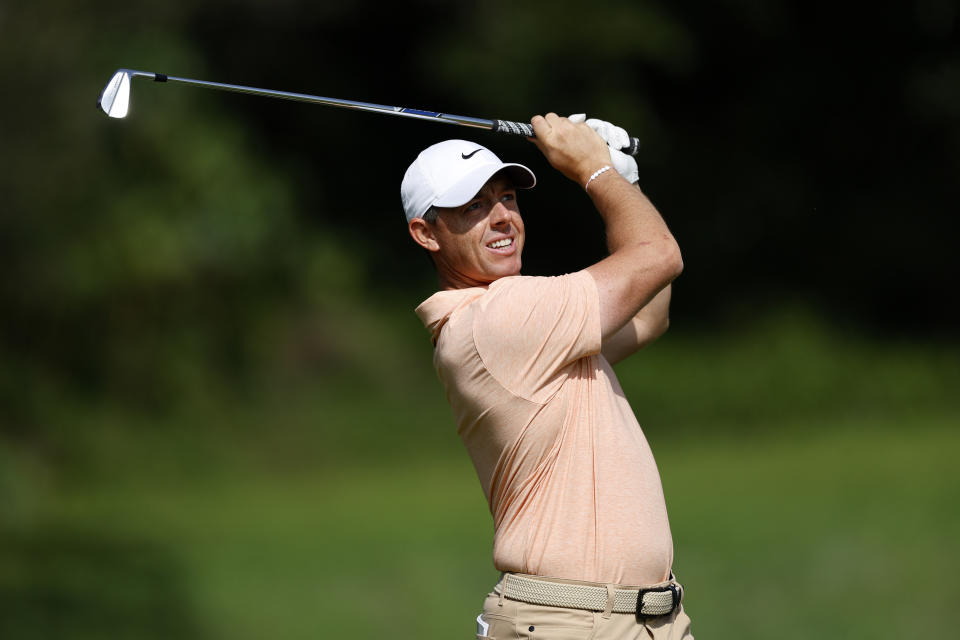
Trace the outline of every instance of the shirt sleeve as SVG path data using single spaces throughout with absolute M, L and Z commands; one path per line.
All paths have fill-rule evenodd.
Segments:
M 474 318 L 473 333 L 478 353 L 485 367 L 498 382 L 512 393 L 536 402 L 543 402 L 559 389 L 570 367 L 580 359 L 601 353 L 601 334 L 598 290 L 592 277 L 586 270 L 558 277 L 510 277 L 495 281 L 481 301 Z

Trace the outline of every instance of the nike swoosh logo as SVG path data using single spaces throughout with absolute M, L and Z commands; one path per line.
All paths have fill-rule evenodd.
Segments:
M 474 155 L 482 149 L 478 148 L 469 154 L 464 154 L 462 153 L 461 155 L 463 159 L 468 159 L 472 157 Z

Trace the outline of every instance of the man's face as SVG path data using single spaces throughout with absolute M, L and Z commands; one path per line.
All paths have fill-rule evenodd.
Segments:
M 506 177 L 493 176 L 471 201 L 460 207 L 452 208 L 438 208 L 438 220 L 431 226 L 438 248 L 434 253 L 441 279 L 446 281 L 448 289 L 488 284 L 500 278 L 519 274 L 521 267 L 521 255 L 524 243 L 524 228 L 516 200 L 516 191 Z

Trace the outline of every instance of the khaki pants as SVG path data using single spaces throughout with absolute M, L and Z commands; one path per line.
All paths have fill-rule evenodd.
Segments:
M 486 636 L 478 635 L 478 640 L 651 640 L 694 640 L 690 630 L 690 620 L 681 605 L 672 615 L 648 618 L 645 623 L 638 623 L 634 614 L 608 613 L 530 604 L 501 597 L 495 593 L 490 593 L 485 600 L 482 617 L 489 626 Z

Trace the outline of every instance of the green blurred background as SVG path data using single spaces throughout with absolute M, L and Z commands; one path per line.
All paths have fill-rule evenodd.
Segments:
M 951 636 L 959 582 L 960 341 L 956 321 L 956 216 L 960 170 L 960 33 L 957 4 L 946 0 L 901 1 L 865 7 L 822 2 L 438 2 L 173 1 L 47 2 L 0 5 L 0 265 L 0 638 L 471 638 L 483 595 L 493 584 L 490 517 L 431 366 L 429 338 L 411 310 L 435 287 L 432 269 L 404 234 L 398 191 L 404 168 L 423 147 L 448 137 L 469 137 L 535 169 L 539 188 L 520 196 L 528 231 L 527 274 L 578 270 L 603 255 L 602 228 L 581 189 L 554 174 L 528 142 L 517 138 L 369 114 L 137 81 L 129 119 L 113 122 L 94 109 L 94 99 L 117 67 L 484 117 L 525 120 L 537 112 L 583 112 L 619 123 L 644 140 L 640 182 L 674 228 L 687 268 L 675 285 L 671 332 L 616 368 L 661 468 L 675 539 L 677 564 L 698 638 L 879 638 Z

